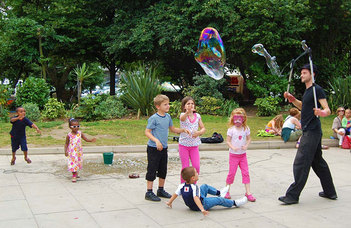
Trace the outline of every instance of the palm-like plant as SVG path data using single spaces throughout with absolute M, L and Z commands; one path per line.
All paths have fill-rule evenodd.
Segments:
M 153 98 L 161 92 L 161 87 L 157 75 L 158 75 L 158 71 L 157 67 L 153 66 L 148 66 L 143 63 L 139 63 L 128 71 L 123 74 L 121 78 L 122 88 L 122 94 L 121 98 L 124 103 L 138 112 L 138 119 L 141 113 L 143 115 L 148 115 L 152 113 L 153 107 Z
M 333 80 L 329 82 L 331 93 L 329 99 L 329 104 L 332 110 L 334 111 L 340 106 L 347 107 L 351 107 L 351 76 L 347 76 L 349 77 L 337 77 L 333 79 Z
M 80 105 L 80 100 L 81 96 L 82 88 L 83 81 L 91 76 L 92 76 L 93 73 L 91 72 L 89 72 L 89 67 L 86 66 L 86 63 L 83 63 L 81 67 L 77 66 L 74 70 L 74 74 L 77 76 L 78 94 L 78 105 Z

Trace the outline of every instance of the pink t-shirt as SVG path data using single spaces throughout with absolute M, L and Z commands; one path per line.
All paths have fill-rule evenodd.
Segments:
M 188 130 L 193 133 L 194 132 L 198 130 L 199 126 L 199 122 L 201 118 L 200 114 L 196 113 L 194 113 L 194 118 L 192 121 L 188 116 L 185 121 L 180 121 L 180 127 Z M 192 136 L 187 134 L 188 133 L 182 133 L 180 134 L 179 143 L 181 145 L 189 147 L 198 146 L 202 143 L 201 142 L 200 137 L 193 138 Z M 184 113 L 181 113 L 181 115 L 184 115 Z
M 236 147 L 240 148 L 246 144 L 246 137 L 250 135 L 250 128 L 247 126 L 245 130 L 243 126 L 239 129 L 238 129 L 234 126 L 230 128 L 229 128 L 226 135 L 231 137 L 231 144 L 235 147 Z M 246 153 L 246 150 L 238 149 L 240 150 L 235 151 L 230 148 L 229 147 L 229 152 L 233 154 L 242 154 Z

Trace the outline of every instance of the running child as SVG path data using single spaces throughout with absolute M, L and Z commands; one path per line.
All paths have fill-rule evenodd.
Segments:
M 170 107 L 169 103 L 169 99 L 166 95 L 158 94 L 154 99 L 154 104 L 158 112 L 154 114 L 148 119 L 148 123 L 145 131 L 145 135 L 149 138 L 147 146 L 147 159 L 148 161 L 146 177 L 147 183 L 147 191 L 145 195 L 145 200 L 156 201 L 160 201 L 162 200 L 158 197 L 171 198 L 171 195 L 167 192 L 164 189 L 165 180 L 167 172 L 168 155 L 167 151 L 168 147 L 168 130 L 178 134 L 183 133 L 191 134 L 187 129 L 179 128 L 174 128 L 172 120 L 168 112 Z M 156 176 L 159 177 L 159 183 L 157 192 L 157 196 L 153 192 L 153 182 L 156 178 Z
M 76 182 L 79 177 L 78 175 L 78 171 L 82 169 L 83 161 L 82 140 L 81 142 L 82 137 L 86 142 L 95 142 L 96 138 L 89 139 L 78 129 L 80 128 L 79 121 L 73 118 L 72 117 L 69 121 L 69 127 L 71 131 L 66 137 L 65 147 L 64 148 L 65 152 L 65 156 L 68 157 L 68 170 L 73 173 L 72 174 L 72 182 Z
M 201 118 L 200 114 L 196 113 L 195 108 L 195 101 L 192 97 L 186 96 L 188 97 L 183 98 L 181 104 L 181 108 L 182 112 L 180 115 L 180 127 L 187 130 L 192 134 L 181 133 L 179 139 L 179 154 L 182 165 L 182 169 L 189 166 L 189 160 L 191 161 L 192 167 L 196 168 L 197 173 L 200 173 L 200 165 L 199 146 L 201 143 L 200 136 L 205 133 L 205 128 Z M 186 182 L 181 176 L 181 183 Z
M 28 150 L 26 138 L 26 126 L 28 126 L 32 128 L 35 128 L 38 133 L 41 134 L 41 132 L 38 127 L 27 118 L 25 117 L 26 115 L 26 110 L 22 107 L 17 107 L 16 109 L 16 113 L 17 115 L 11 118 L 10 121 L 12 125 L 12 128 L 10 132 L 11 139 L 12 155 L 11 165 L 15 165 L 16 157 L 16 152 L 19 148 L 21 145 L 21 149 L 24 155 L 24 159 L 29 165 L 32 161 L 28 158 Z
M 250 180 L 249 171 L 246 153 L 247 148 L 251 141 L 250 132 L 250 128 L 246 125 L 247 118 L 245 110 L 241 108 L 237 108 L 232 111 L 229 121 L 229 125 L 230 127 L 227 132 L 227 137 L 226 141 L 229 148 L 229 172 L 226 181 L 227 186 L 233 184 L 235 175 L 239 165 L 242 175 L 242 182 L 245 186 L 246 191 L 245 195 L 249 201 L 253 202 L 257 199 L 250 193 Z M 231 197 L 229 191 L 229 189 L 225 197 L 225 198 L 230 199 Z
M 196 184 L 199 178 L 197 171 L 194 167 L 185 167 L 181 172 L 182 177 L 186 182 L 179 185 L 176 191 L 169 200 L 166 204 L 171 208 L 174 200 L 181 194 L 184 202 L 191 210 L 196 211 L 201 211 L 203 214 L 205 216 L 209 214 L 208 210 L 213 207 L 219 205 L 229 208 L 234 206 L 239 207 L 247 202 L 247 197 L 245 196 L 242 198 L 235 200 L 231 200 L 222 197 L 226 195 L 228 187 L 223 188 L 222 190 L 218 190 L 213 187 L 206 184 L 200 185 L 200 189 Z M 218 197 L 207 197 L 208 194 L 213 195 Z

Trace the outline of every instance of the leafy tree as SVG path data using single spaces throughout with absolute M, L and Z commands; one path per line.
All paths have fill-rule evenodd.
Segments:
M 92 74 L 92 72 L 89 72 L 89 67 L 86 66 L 86 63 L 82 63 L 84 64 L 80 67 L 77 66 L 74 70 L 74 74 L 77 76 L 77 80 L 78 90 L 77 89 L 78 95 L 78 104 L 80 104 L 80 100 L 82 89 L 82 85 L 84 80 L 90 78 Z

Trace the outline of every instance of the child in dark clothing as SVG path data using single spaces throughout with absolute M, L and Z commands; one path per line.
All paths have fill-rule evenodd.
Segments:
M 27 145 L 25 128 L 27 126 L 35 128 L 38 133 L 41 134 L 41 132 L 38 127 L 27 118 L 25 117 L 26 113 L 26 110 L 22 107 L 18 107 L 16 110 L 17 115 L 11 118 L 10 123 L 11 121 L 12 127 L 10 134 L 11 136 L 12 156 L 11 165 L 15 165 L 16 156 L 16 152 L 19 148 L 21 145 L 21 150 L 23 151 L 24 155 L 24 159 L 28 164 L 32 161 L 28 158 L 27 154 L 28 150 Z
M 195 183 L 199 180 L 197 170 L 193 167 L 185 167 L 181 172 L 181 176 L 186 182 L 179 185 L 177 190 L 166 204 L 172 208 L 172 202 L 176 199 L 178 195 L 182 195 L 184 201 L 187 206 L 192 210 L 197 211 L 201 211 L 205 216 L 209 214 L 208 210 L 213 207 L 219 205 L 230 208 L 234 206 L 239 207 L 247 202 L 247 197 L 245 196 L 242 198 L 236 200 L 232 200 L 224 198 L 229 188 L 228 186 L 220 190 L 218 190 L 213 187 L 206 184 L 201 185 L 200 189 Z M 219 197 L 207 197 L 207 194 L 215 195 Z

